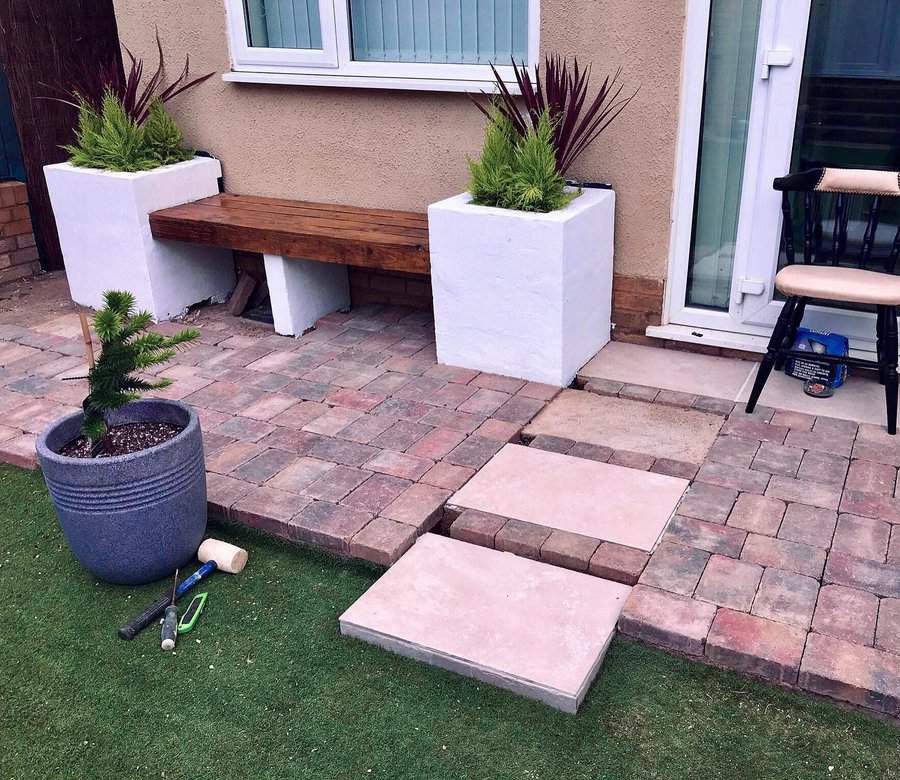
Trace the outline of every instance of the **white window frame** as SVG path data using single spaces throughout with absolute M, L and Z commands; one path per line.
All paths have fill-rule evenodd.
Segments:
M 353 61 L 348 0 L 319 0 L 323 49 L 262 48 L 250 46 L 243 0 L 225 0 L 232 69 L 223 75 L 223 80 L 231 82 L 386 88 L 443 91 L 489 90 L 494 80 L 489 65 L 467 64 Z M 528 0 L 528 23 L 527 64 L 533 77 L 539 51 L 539 0 Z M 512 65 L 497 63 L 497 70 L 512 92 L 518 91 Z

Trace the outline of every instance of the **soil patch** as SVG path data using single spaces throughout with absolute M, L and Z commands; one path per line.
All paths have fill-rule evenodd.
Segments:
M 111 427 L 108 432 L 106 449 L 95 457 L 109 457 L 138 452 L 162 444 L 174 437 L 184 429 L 174 424 L 153 422 L 151 423 L 134 423 Z M 64 456 L 78 458 L 91 458 L 90 443 L 86 437 L 81 436 L 62 447 L 59 453 Z

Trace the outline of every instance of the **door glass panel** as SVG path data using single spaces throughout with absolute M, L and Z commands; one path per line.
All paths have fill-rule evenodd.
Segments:
M 817 167 L 838 167 L 900 171 L 900 122 L 897 115 L 900 102 L 900 4 L 895 0 L 813 0 L 793 146 L 791 170 L 795 172 Z M 883 198 L 869 270 L 880 270 L 891 249 L 900 219 L 900 198 Z M 849 196 L 847 200 L 848 224 L 846 249 L 842 254 L 841 265 L 855 265 L 858 260 L 872 196 Z M 831 239 L 834 223 L 834 196 L 823 196 L 820 215 L 825 241 L 813 261 L 831 262 Z M 802 195 L 791 195 L 794 215 L 803 215 Z M 795 219 L 795 246 L 802 246 L 802 219 Z M 779 259 L 779 268 L 787 263 L 783 251 Z
M 728 310 L 741 189 L 756 56 L 761 0 L 713 0 L 711 6 L 694 214 L 686 296 L 686 305 L 717 310 Z
M 249 43 L 250 47 L 304 49 L 322 49 L 322 36 L 319 9 L 319 0 L 245 0 L 245 5 Z

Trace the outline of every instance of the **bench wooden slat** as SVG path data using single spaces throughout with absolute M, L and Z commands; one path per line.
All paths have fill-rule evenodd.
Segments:
M 321 218 L 262 210 L 237 208 L 234 198 L 214 197 L 154 212 L 150 216 L 151 231 L 155 238 L 186 241 L 249 251 L 388 270 L 424 273 L 430 272 L 427 235 L 419 228 L 390 224 L 385 213 L 379 215 L 386 221 L 377 223 L 328 218 L 328 209 L 323 207 Z M 257 206 L 267 200 L 256 198 Z

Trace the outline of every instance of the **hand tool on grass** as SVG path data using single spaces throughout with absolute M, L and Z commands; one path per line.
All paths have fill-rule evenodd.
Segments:
M 178 610 L 175 604 L 176 595 L 176 591 L 178 583 L 178 571 L 177 567 L 174 576 L 170 605 L 166 607 L 161 632 L 161 648 L 166 651 L 175 649 L 177 631 L 178 617 Z
M 204 564 L 192 574 L 178 584 L 175 590 L 176 599 L 217 569 L 232 574 L 239 574 L 246 565 L 248 555 L 246 551 L 234 545 L 214 539 L 207 539 L 199 547 L 197 557 Z M 170 601 L 170 594 L 167 592 L 155 602 L 125 625 L 119 628 L 118 633 L 121 638 L 131 640 L 142 630 L 155 621 L 162 615 Z
M 188 607 L 179 620 L 177 629 L 179 635 L 189 633 L 194 627 L 204 607 L 208 594 L 204 592 L 194 596 Z

